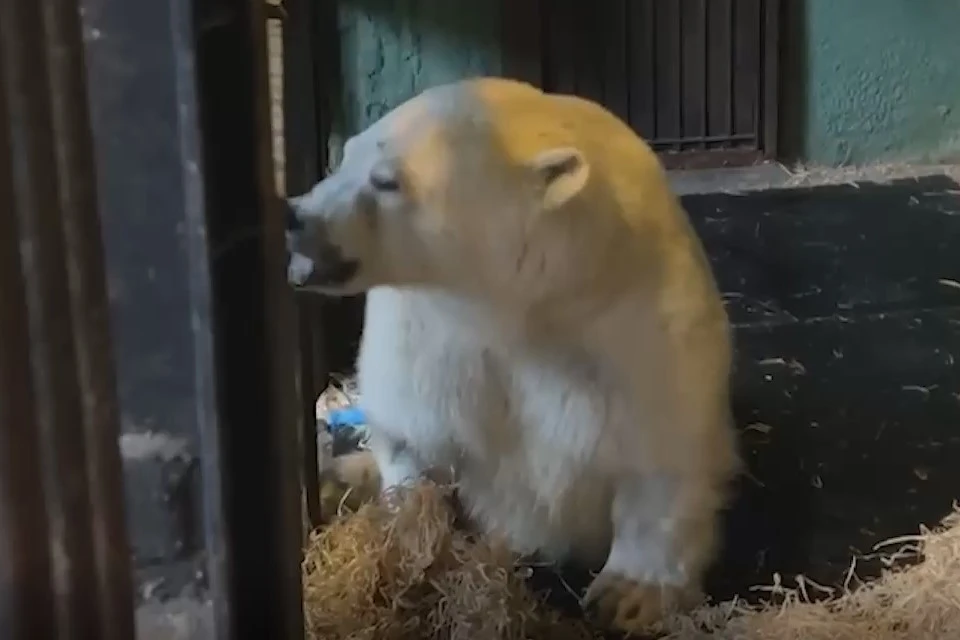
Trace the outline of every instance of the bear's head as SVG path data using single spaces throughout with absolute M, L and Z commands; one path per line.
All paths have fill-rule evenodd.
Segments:
M 595 237 L 588 253 L 577 249 L 605 225 L 585 209 L 603 208 L 595 174 L 581 141 L 568 103 L 526 84 L 503 79 L 482 78 L 432 88 L 401 105 L 346 143 L 340 167 L 303 195 L 290 198 L 288 222 L 289 280 L 294 286 L 332 295 L 351 295 L 379 286 L 412 286 L 444 289 L 463 294 L 514 298 L 537 297 L 558 282 L 575 283 L 577 274 L 590 269 L 586 261 L 598 262 Z

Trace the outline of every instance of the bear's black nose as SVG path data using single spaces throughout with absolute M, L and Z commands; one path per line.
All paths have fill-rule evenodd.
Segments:
M 286 229 L 289 231 L 302 231 L 304 227 L 302 220 L 298 216 L 296 209 L 288 200 L 284 199 L 283 202 L 283 206 L 286 211 Z

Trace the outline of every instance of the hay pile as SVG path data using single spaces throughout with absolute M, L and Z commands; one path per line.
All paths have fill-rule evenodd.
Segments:
M 383 503 L 363 505 L 356 514 L 346 515 L 313 536 L 304 561 L 305 614 L 310 638 L 330 640 L 497 639 L 583 639 L 601 637 L 579 621 L 566 618 L 542 605 L 525 586 L 525 575 L 509 552 L 495 543 L 473 540 L 453 527 L 453 515 L 445 488 L 427 484 L 388 497 Z M 810 602 L 804 585 L 792 590 L 776 586 L 773 597 L 783 604 L 751 608 L 738 601 L 703 607 L 692 614 L 667 621 L 664 638 L 700 640 L 926 640 L 960 638 L 960 515 L 957 511 L 938 530 L 895 542 L 903 546 L 890 557 L 891 561 L 922 553 L 924 561 L 906 569 L 890 569 L 882 578 L 824 602 Z
M 839 596 L 818 602 L 810 602 L 812 587 L 801 579 L 798 588 L 789 590 L 777 585 L 769 590 L 783 602 L 779 605 L 753 608 L 734 602 L 703 608 L 692 615 L 671 621 L 669 637 L 678 639 L 755 640 L 944 640 L 960 637 L 960 511 L 956 504 L 952 512 L 935 531 L 921 529 L 920 534 L 889 541 L 877 546 L 894 550 L 883 558 L 889 568 L 880 579 L 852 588 L 848 585 L 855 579 L 853 564 L 848 574 L 847 587 Z M 907 560 L 920 560 L 909 567 L 896 566 Z
M 515 568 L 513 555 L 499 544 L 473 542 L 466 534 L 454 528 L 448 489 L 425 483 L 409 491 L 396 491 L 377 504 L 369 503 L 314 535 L 304 561 L 304 603 L 308 637 L 321 640 L 419 640 L 423 639 L 476 640 L 543 638 L 578 640 L 593 637 L 580 622 L 562 621 L 559 615 L 542 607 L 525 586 L 523 573 Z

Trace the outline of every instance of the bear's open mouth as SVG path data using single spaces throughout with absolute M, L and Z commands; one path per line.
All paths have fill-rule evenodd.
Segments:
M 300 253 L 295 252 L 291 253 L 288 261 L 287 274 L 288 282 L 293 286 L 299 288 L 337 287 L 346 285 L 355 277 L 359 269 L 359 261 L 354 259 L 347 259 L 342 257 L 339 251 L 335 251 L 336 255 L 326 255 L 322 261 L 316 261 Z

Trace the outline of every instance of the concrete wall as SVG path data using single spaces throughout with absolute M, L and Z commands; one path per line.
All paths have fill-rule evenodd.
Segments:
M 828 165 L 889 160 L 935 160 L 960 156 L 960 2 L 953 0 L 805 0 L 787 0 L 783 84 L 783 133 L 785 150 L 805 160 Z
M 960 2 L 952 0 L 784 0 L 785 22 L 781 128 L 783 153 L 812 163 L 832 165 L 892 160 L 928 160 L 960 155 Z M 502 66 L 498 39 L 500 1 L 468 2 L 461 0 L 340 0 L 340 22 L 342 83 L 339 131 L 349 136 L 424 87 L 463 76 L 500 73 Z M 342 139 L 333 139 L 334 161 Z
M 495 75 L 501 72 L 499 1 L 467 2 L 460 0 L 341 0 L 339 11 L 341 71 L 342 70 L 338 129 L 342 135 L 332 141 L 334 161 L 343 135 L 350 135 L 362 129 L 403 101 L 428 87 L 471 75 Z

